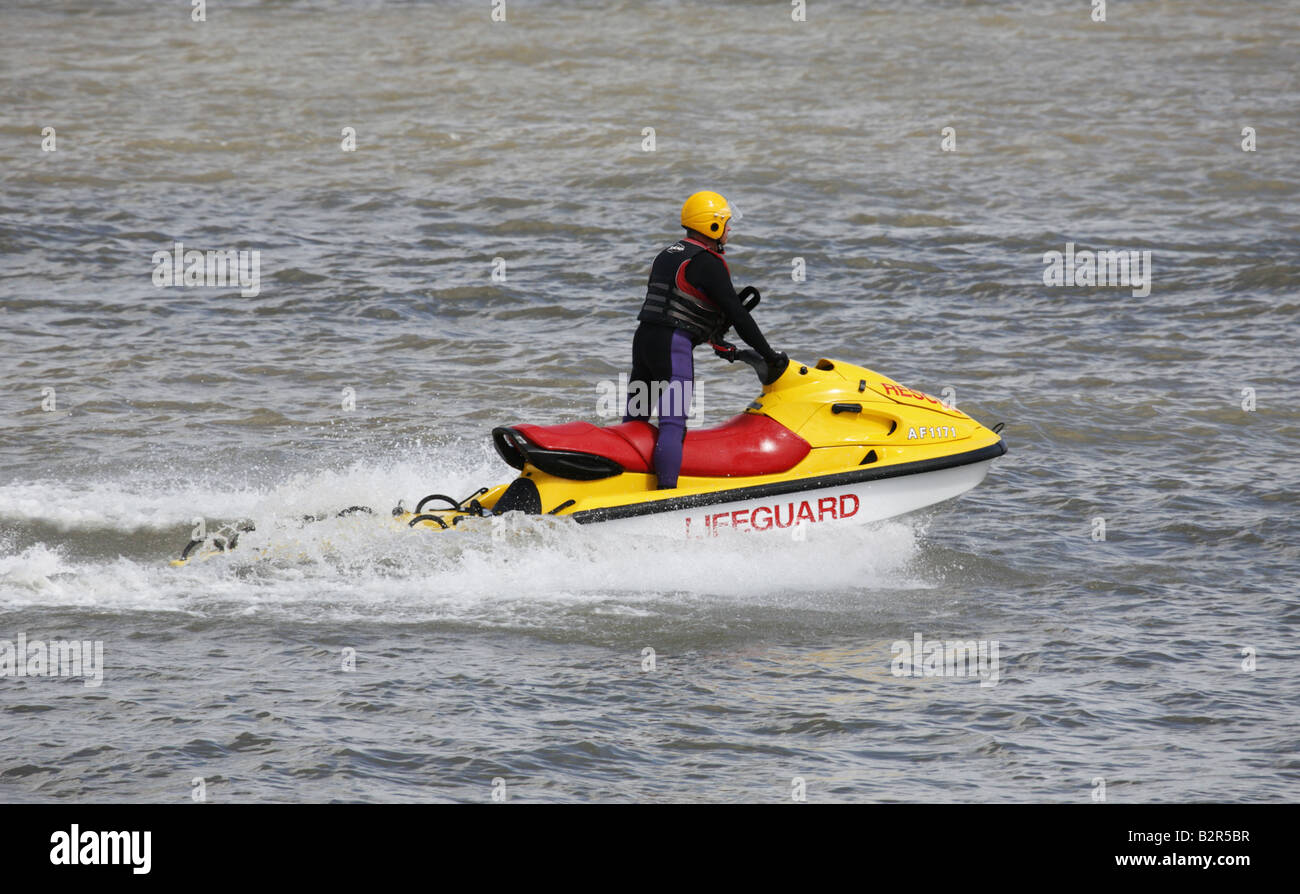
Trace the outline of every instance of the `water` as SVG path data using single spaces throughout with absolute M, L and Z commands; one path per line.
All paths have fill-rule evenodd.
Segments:
M 1110 3 L 1107 23 L 1090 22 L 1087 4 L 821 3 L 799 24 L 778 4 L 509 4 L 506 24 L 490 22 L 490 4 L 257 3 L 209 5 L 208 22 L 130 2 L 7 4 L 0 12 L 0 219 L 3 427 L 0 431 L 0 639 L 103 641 L 106 667 L 99 687 L 77 678 L 0 679 L 0 798 L 187 801 L 199 777 L 209 801 L 488 800 L 499 777 L 514 801 L 783 801 L 802 778 L 810 801 L 1090 801 L 1103 778 L 1108 801 L 1294 801 L 1298 791 L 1297 435 L 1300 125 L 1295 117 L 1300 23 L 1293 3 Z M 474 489 L 509 477 L 486 440 L 494 424 L 593 418 L 599 382 L 625 372 L 644 276 L 686 193 L 719 189 L 745 211 L 728 255 L 738 280 L 764 290 L 758 318 L 773 344 L 807 363 L 822 355 L 862 363 L 934 395 L 952 387 L 960 407 L 988 424 L 1006 420 L 1009 451 L 982 486 L 956 503 L 863 530 L 666 544 L 537 519 L 474 536 L 418 536 L 342 518 L 299 529 L 300 515 Z M 189 248 L 260 250 L 262 290 L 154 288 L 151 256 L 179 239 Z M 1152 251 L 1153 290 L 1044 287 L 1042 255 L 1078 248 Z M 999 680 L 895 677 L 891 645 L 932 638 L 999 642 Z M 280 550 L 171 569 L 195 520 L 258 522 L 247 543 Z M 698 354 L 705 422 L 724 420 L 757 393 L 747 373 Z M 56 128 L 57 152 L 40 152 L 44 126 Z M 340 151 L 343 127 L 356 128 L 357 152 Z M 1257 129 L 1257 152 L 1241 151 L 1245 126 Z M 792 258 L 805 259 L 807 281 L 791 282 Z M 939 149 L 951 125 L 958 151 Z

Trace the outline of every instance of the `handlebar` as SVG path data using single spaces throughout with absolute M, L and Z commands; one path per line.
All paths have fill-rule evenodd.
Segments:
M 772 366 L 760 355 L 752 349 L 743 349 L 736 352 L 735 359 L 744 362 L 753 369 L 763 385 L 769 385 L 776 381 L 786 370 L 790 362 L 788 357 L 784 354 L 780 354 L 778 364 Z

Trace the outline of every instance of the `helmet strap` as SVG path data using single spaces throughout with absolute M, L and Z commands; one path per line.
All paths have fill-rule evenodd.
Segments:
M 688 227 L 684 227 L 688 235 L 692 237 L 697 237 L 702 241 L 711 244 L 714 251 L 719 254 L 725 254 L 725 246 L 715 238 L 701 232 Z

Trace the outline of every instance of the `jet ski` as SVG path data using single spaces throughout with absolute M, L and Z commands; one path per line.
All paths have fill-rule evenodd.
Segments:
M 822 524 L 860 524 L 908 513 L 960 495 L 982 482 L 992 461 L 1007 452 L 1002 437 L 954 407 L 865 368 L 823 358 L 811 367 L 791 362 L 742 413 L 715 428 L 687 431 L 678 488 L 660 491 L 652 468 L 656 429 L 649 422 L 635 421 L 603 427 L 580 421 L 548 426 L 517 424 L 493 429 L 493 444 L 503 460 L 520 472 L 513 481 L 454 502 L 444 496 L 418 504 L 407 524 L 447 529 L 470 517 L 514 511 L 570 517 L 578 523 L 614 523 L 689 536 L 715 533 L 723 529 L 761 531 Z M 771 375 L 764 360 L 753 351 L 739 351 L 736 356 L 753 367 L 762 381 Z
M 491 436 L 498 455 L 519 474 L 512 480 L 459 499 L 432 493 L 408 511 L 400 502 L 390 515 L 392 525 L 444 531 L 474 527 L 479 519 L 513 512 L 569 518 L 580 524 L 600 524 L 686 537 L 713 536 L 725 530 L 806 534 L 810 527 L 858 525 L 905 514 L 957 497 L 981 483 L 993 460 L 1007 452 L 998 425 L 990 430 L 950 404 L 868 369 L 837 360 L 820 358 L 812 367 L 788 361 L 784 370 L 774 370 L 754 351 L 735 352 L 767 384 L 743 412 L 714 428 L 687 431 L 678 487 L 659 491 L 652 465 L 656 428 L 644 420 L 604 426 L 579 421 L 547 426 L 519 423 L 495 428 Z M 175 565 L 231 549 L 241 530 L 237 528 L 222 541 L 191 541 Z M 338 515 L 376 515 L 368 507 L 352 506 Z

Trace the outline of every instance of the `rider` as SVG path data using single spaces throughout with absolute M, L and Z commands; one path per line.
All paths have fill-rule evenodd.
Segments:
M 659 253 L 652 264 L 646 297 L 638 317 L 640 322 L 633 339 L 633 360 L 624 422 L 651 417 L 649 401 L 635 398 L 658 389 L 658 429 L 653 460 L 659 489 L 676 488 L 680 469 L 693 376 L 693 348 L 708 340 L 720 357 L 735 362 L 737 349 L 722 339 L 730 326 L 769 364 L 768 384 L 782 373 L 789 361 L 785 354 L 772 350 L 734 288 L 723 254 L 731 229 L 733 210 L 725 198 L 716 192 L 704 191 L 691 195 L 682 206 L 681 223 L 688 234 Z

